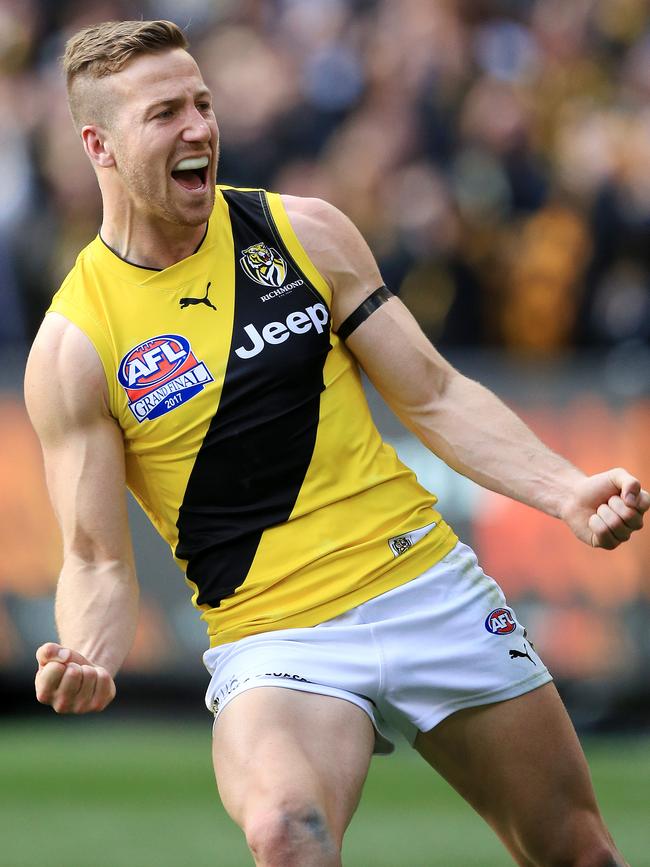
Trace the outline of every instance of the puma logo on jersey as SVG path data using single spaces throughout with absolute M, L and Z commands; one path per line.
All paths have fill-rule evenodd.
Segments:
M 262 328 L 261 332 L 251 323 L 243 328 L 250 342 L 249 346 L 243 345 L 235 349 L 236 355 L 243 359 L 248 359 L 260 354 L 267 344 L 276 345 L 285 342 L 293 334 L 303 334 L 314 328 L 320 334 L 329 320 L 329 311 L 323 303 L 318 303 L 308 307 L 303 311 L 297 311 L 288 315 L 285 322 L 274 321 L 267 324 Z
M 197 298 L 189 297 L 180 298 L 179 303 L 182 310 L 189 306 L 194 305 L 203 304 L 215 311 L 218 310 L 213 303 L 208 298 L 211 282 L 208 282 L 206 288 L 204 296 Z

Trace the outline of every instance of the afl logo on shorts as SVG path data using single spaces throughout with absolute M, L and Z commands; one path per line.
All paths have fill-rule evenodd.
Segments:
M 516 622 L 511 611 L 505 608 L 498 608 L 489 613 L 485 621 L 485 627 L 488 632 L 497 635 L 506 635 L 512 633 L 516 628 Z
M 199 361 L 191 350 L 189 341 L 181 335 L 167 334 L 151 338 L 133 348 L 123 357 L 118 372 L 118 380 L 126 392 L 129 406 L 138 422 L 159 417 L 176 408 L 200 392 L 213 378 L 204 363 Z

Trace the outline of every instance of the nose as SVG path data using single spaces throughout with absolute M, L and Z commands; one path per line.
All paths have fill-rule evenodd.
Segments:
M 183 140 L 194 142 L 207 142 L 211 140 L 212 136 L 212 131 L 209 124 L 199 110 L 194 107 L 190 110 L 188 117 L 187 122 L 183 131 Z

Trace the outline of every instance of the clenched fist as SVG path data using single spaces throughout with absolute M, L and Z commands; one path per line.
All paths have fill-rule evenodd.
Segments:
M 630 538 L 631 534 L 643 527 L 643 516 L 650 506 L 650 496 L 647 491 L 643 490 L 639 481 L 622 468 L 615 468 L 608 471 L 581 479 L 575 486 L 565 505 L 562 517 L 578 538 L 594 547 L 613 549 Z
M 39 647 L 35 655 L 39 665 L 35 678 L 36 696 L 39 702 L 50 705 L 58 713 L 73 713 L 77 714 L 102 711 L 114 698 L 116 691 L 113 679 L 108 670 L 91 662 L 78 652 L 62 646 L 53 642 L 49 642 Z

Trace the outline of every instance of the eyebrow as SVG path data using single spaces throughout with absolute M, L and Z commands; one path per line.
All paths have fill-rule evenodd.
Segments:
M 146 115 L 158 107 L 178 105 L 184 101 L 184 97 L 175 96 L 173 97 L 162 97 L 153 101 L 145 106 L 143 110 L 143 114 Z M 194 99 L 202 99 L 206 97 L 211 99 L 212 95 L 208 88 L 203 88 L 194 94 Z

